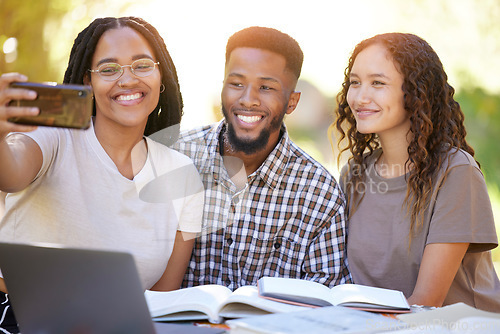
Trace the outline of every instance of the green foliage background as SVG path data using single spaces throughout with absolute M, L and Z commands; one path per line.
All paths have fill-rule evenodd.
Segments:
M 467 139 L 469 143 L 475 150 L 475 158 L 480 164 L 486 180 L 496 220 L 497 233 L 500 237 L 500 147 L 500 94 L 492 94 L 479 87 L 468 87 L 458 92 L 455 97 L 460 104 L 465 114 L 465 121 L 467 132 Z M 493 259 L 497 264 L 497 272 L 500 272 L 500 246 L 492 251 Z
M 500 147 L 500 95 L 488 93 L 482 88 L 473 87 L 464 89 L 458 92 L 455 97 L 460 104 L 465 114 L 465 120 L 467 132 L 467 139 L 476 152 L 475 158 L 481 164 L 481 168 L 489 185 L 496 188 L 500 187 Z
M 67 14 L 72 6 L 72 2 L 63 0 L 39 1 L 34 0 L 30 1 L 0 1 L 0 47 L 10 37 L 16 37 L 18 44 L 17 49 L 20 50 L 15 62 L 11 63 L 7 63 L 3 53 L 0 52 L 0 73 L 10 72 L 14 71 L 29 75 L 32 80 L 37 81 L 58 81 L 60 68 L 64 68 L 65 64 L 61 64 L 51 61 L 51 42 L 56 40 L 59 36 L 51 33 L 51 26 L 56 25 L 61 22 L 62 18 Z M 49 33 L 53 36 L 51 37 L 46 35 Z

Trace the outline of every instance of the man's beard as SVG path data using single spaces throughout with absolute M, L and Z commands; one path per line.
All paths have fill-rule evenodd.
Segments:
M 281 114 L 274 117 L 271 121 L 270 125 L 262 130 L 259 135 L 256 139 L 241 139 L 237 137 L 236 132 L 233 126 L 230 122 L 227 122 L 227 126 L 226 132 L 229 143 L 234 151 L 238 151 L 243 153 L 247 155 L 253 154 L 266 148 L 268 142 L 272 131 L 279 131 L 283 122 L 284 117 L 286 113 L 286 105 Z M 228 120 L 228 112 L 222 104 L 222 111 L 226 121 Z

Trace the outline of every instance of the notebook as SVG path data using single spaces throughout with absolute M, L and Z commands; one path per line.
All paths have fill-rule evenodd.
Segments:
M 46 244 L 22 244 L 0 243 L 0 265 L 9 293 L 9 297 L 22 334 L 40 333 L 132 333 L 217 333 L 221 331 L 214 328 L 202 328 L 190 325 L 153 323 L 148 309 L 135 263 L 131 254 L 123 252 L 70 248 Z

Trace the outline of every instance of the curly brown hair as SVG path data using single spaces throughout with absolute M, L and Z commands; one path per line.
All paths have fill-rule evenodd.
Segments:
M 366 169 L 365 158 L 373 153 L 380 145 L 378 137 L 375 133 L 363 134 L 357 131 L 355 118 L 347 102 L 347 95 L 350 84 L 350 72 L 359 53 L 369 46 L 376 44 L 384 45 L 404 79 L 402 89 L 404 96 L 404 108 L 409 115 L 411 124 L 410 129 L 407 166 L 412 166 L 407 176 L 407 189 L 405 201 L 410 219 L 410 245 L 413 232 L 423 223 L 423 214 L 428 205 L 432 189 L 432 180 L 435 173 L 440 169 L 447 154 L 453 148 L 459 148 L 474 156 L 474 151 L 465 140 L 466 134 L 464 123 L 464 115 L 458 103 L 454 99 L 455 90 L 449 83 L 441 61 L 436 53 L 426 41 L 416 35 L 404 33 L 385 33 L 361 41 L 355 48 L 349 60 L 341 90 L 337 97 L 337 120 L 330 126 L 331 130 L 335 127 L 340 134 L 338 145 L 340 150 L 339 157 L 348 149 L 352 155 L 349 159 L 350 173 L 346 173 L 345 178 L 349 177 L 349 183 L 344 180 L 346 194 L 352 194 L 349 199 L 350 215 L 354 212 L 363 198 L 362 187 L 357 186 L 363 182 Z M 347 145 L 341 148 L 341 142 L 347 140 Z

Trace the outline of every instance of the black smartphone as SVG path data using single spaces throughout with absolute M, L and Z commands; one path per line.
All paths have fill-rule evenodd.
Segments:
M 9 85 L 14 88 L 20 88 L 32 90 L 37 92 L 37 98 L 34 100 L 13 100 L 8 105 L 17 106 L 39 107 L 40 111 L 39 115 L 33 116 L 14 117 L 7 119 L 11 122 L 22 124 L 47 126 L 71 128 L 84 129 L 89 128 L 93 110 L 92 91 L 90 86 L 70 84 L 41 83 L 27 82 L 16 82 Z

